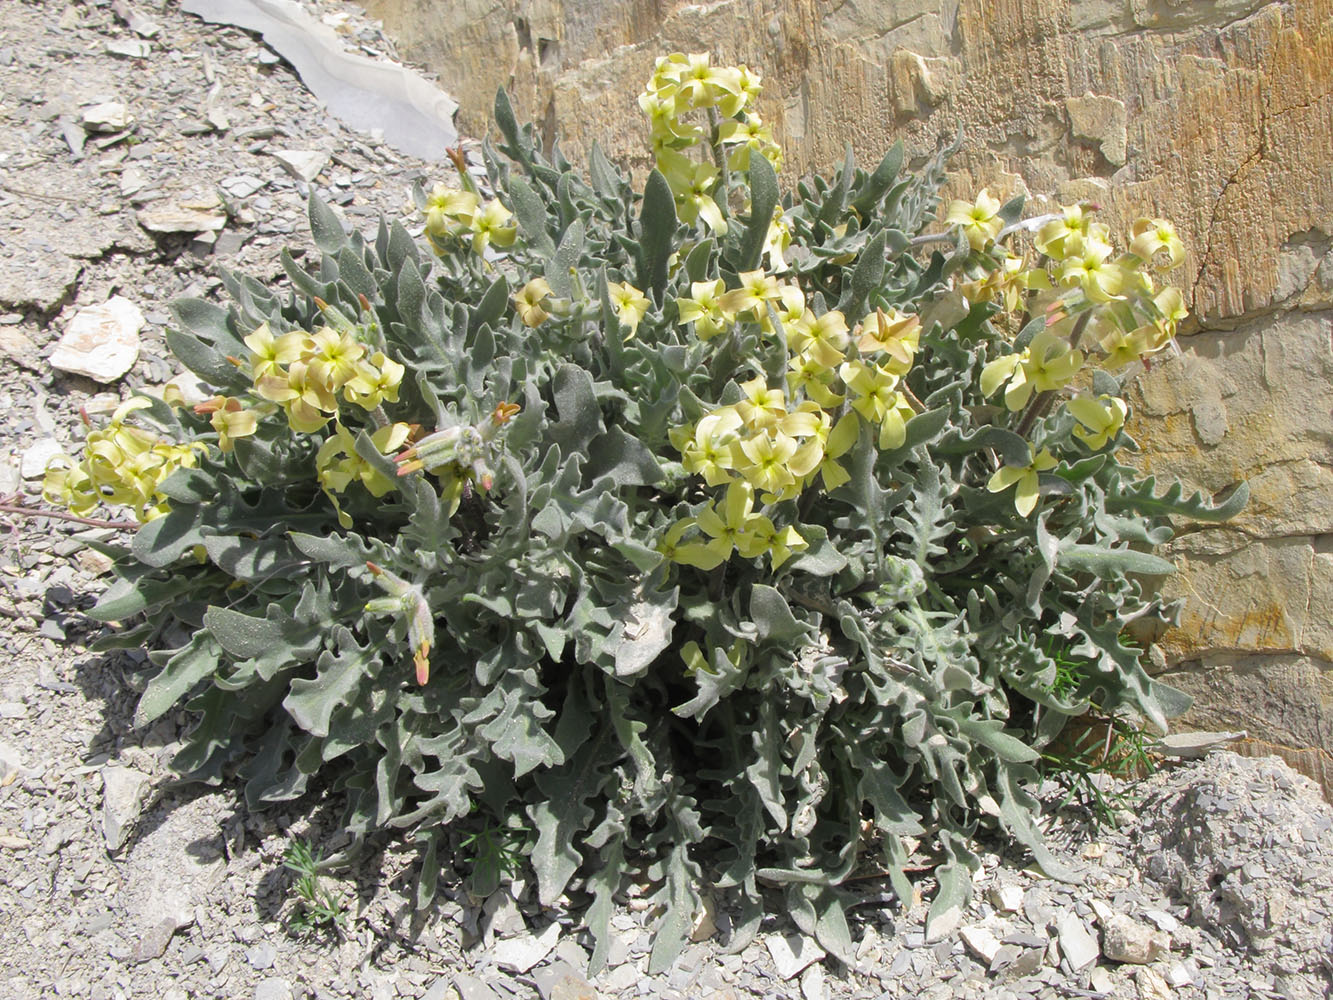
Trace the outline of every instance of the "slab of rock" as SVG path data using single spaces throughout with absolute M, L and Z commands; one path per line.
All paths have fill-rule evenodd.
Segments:
M 141 814 L 151 788 L 151 779 L 135 769 L 116 765 L 108 765 L 102 769 L 104 787 L 103 808 L 103 833 L 107 848 L 111 852 L 118 851 L 124 844 L 132 827 Z
M 961 929 L 959 935 L 967 949 L 988 966 L 995 958 L 1001 947 L 1001 943 L 989 929 L 977 926 L 969 926 Z
M 113 39 L 106 42 L 105 51 L 109 54 L 127 58 L 144 59 L 151 55 L 152 46 L 145 41 L 125 39 Z
M 823 959 L 826 954 L 823 949 L 811 939 L 801 935 L 784 935 L 770 934 L 764 940 L 780 979 L 787 980 L 793 978 L 810 965 Z
M 1102 953 L 1109 959 L 1120 962 L 1141 965 L 1149 964 L 1170 949 L 1170 937 L 1162 931 L 1152 929 L 1123 914 L 1113 914 L 1102 920 Z
M 131 962 L 140 963 L 159 958 L 163 955 L 176 931 L 188 926 L 194 921 L 191 911 L 180 911 L 176 913 L 170 913 L 141 933 L 132 950 Z
M 187 233 L 218 232 L 226 226 L 227 216 L 220 200 L 215 196 L 177 200 L 143 209 L 136 213 L 137 220 L 144 229 L 160 233 Z
M 15 776 L 25 776 L 34 773 L 25 766 L 21 755 L 17 749 L 5 743 L 0 743 L 0 782 L 8 782 Z
M 220 186 L 230 195 L 235 198 L 246 198 L 256 193 L 266 186 L 267 182 L 251 175 L 239 174 L 226 177 L 220 182 Z
M 130 370 L 138 358 L 140 345 L 138 334 L 144 323 L 144 316 L 136 304 L 121 296 L 114 296 L 101 305 L 81 309 L 73 318 L 49 359 L 53 368 L 91 378 L 98 382 L 109 383 L 116 381 Z
M 97 133 L 114 133 L 122 131 L 134 122 L 134 117 L 123 103 L 115 102 L 105 102 L 85 108 L 82 113 L 81 123 L 86 130 Z
M 574 968 L 562 961 L 557 961 L 533 974 L 533 980 L 542 1000 L 598 1000 L 595 989 Z
M 129 198 L 143 190 L 149 183 L 149 179 L 145 170 L 141 167 L 130 165 L 122 171 L 119 184 L 119 189 L 122 197 Z
M 461 973 L 453 975 L 453 983 L 461 1000 L 499 1000 L 495 992 L 488 986 L 473 977 Z
M 559 939 L 561 932 L 560 924 L 552 923 L 539 934 L 530 934 L 498 941 L 493 950 L 493 956 L 498 966 L 520 974 L 525 973 L 546 958 L 554 948 Z
M 329 158 L 327 153 L 315 150 L 279 150 L 271 153 L 293 177 L 306 182 L 313 181 L 326 166 Z
M 1082 920 L 1072 913 L 1064 916 L 1058 923 L 1057 932 L 1061 954 L 1076 973 L 1091 964 L 1099 957 L 1100 951 L 1096 940 L 1088 931 Z
M 45 248 L 34 246 L 26 253 L 19 254 L 0 269 L 0 303 L 15 308 L 31 307 L 45 313 L 51 311 L 65 300 L 80 278 L 82 267 L 67 254 L 53 251 L 45 244 Z
M 56 456 L 63 454 L 63 450 L 59 442 L 52 438 L 42 438 L 24 450 L 21 457 L 20 466 L 20 474 L 25 479 L 37 479 L 44 476 L 48 463 Z
M 293 995 L 292 986 L 286 979 L 277 977 L 263 979 L 256 987 L 254 993 L 254 1000 L 292 1000 Z
M 937 916 L 928 914 L 925 932 L 925 942 L 930 945 L 943 940 L 956 930 L 962 921 L 963 911 L 961 907 L 953 906 Z
M 27 335 L 11 327 L 0 327 L 0 352 L 22 367 L 35 371 L 39 362 L 37 346 Z
M 998 885 L 991 888 L 988 894 L 989 901 L 998 911 L 1010 913 L 1016 912 L 1021 908 L 1024 894 L 1023 890 L 1019 887 L 1014 885 Z
M 1162 976 L 1150 967 L 1145 966 L 1138 969 L 1135 974 L 1135 982 L 1139 1000 L 1171 1000 L 1172 991 Z
M 822 966 L 817 963 L 807 968 L 801 976 L 801 989 L 803 1000 L 827 1000 L 828 995 Z

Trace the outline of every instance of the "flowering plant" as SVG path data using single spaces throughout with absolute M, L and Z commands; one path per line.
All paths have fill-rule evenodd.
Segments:
M 346 796 L 349 830 L 410 829 L 423 841 L 420 902 L 479 827 L 533 831 L 521 848 L 544 905 L 582 894 L 602 962 L 612 897 L 635 872 L 663 907 L 651 967 L 671 964 L 704 885 L 741 903 L 734 948 L 755 932 L 770 887 L 801 928 L 846 959 L 845 880 L 869 854 L 907 899 L 906 859 L 924 837 L 941 850 L 932 920 L 963 904 L 980 831 L 1001 828 L 1058 876 L 1034 823 L 1033 762 L 1069 720 L 1093 708 L 1163 727 L 1182 697 L 1146 675 L 1126 630 L 1170 615 L 1142 581 L 1172 570 L 1149 550 L 1172 534 L 1167 518 L 1226 519 L 1246 501 L 1243 485 L 1223 504 L 1157 487 L 1117 458 L 1129 448 L 1123 374 L 1170 345 L 1184 308 L 1165 278 L 1183 255 L 1169 223 L 1139 222 L 1119 253 L 1089 204 L 1022 221 L 1022 200 L 938 203 L 947 150 L 907 175 L 898 145 L 868 174 L 849 155 L 837 176 L 778 189 L 779 150 L 754 107 L 761 83 L 754 71 L 675 54 L 660 61 L 641 98 L 657 163 L 640 194 L 594 147 L 586 182 L 555 149 L 548 159 L 498 96 L 499 150 L 486 142 L 484 177 L 459 166 L 459 186 L 417 191 L 428 252 L 396 221 L 367 243 L 314 198 L 309 215 L 322 258 L 313 273 L 284 258 L 294 296 L 227 274 L 234 306 L 179 302 L 170 347 L 213 391 L 193 408 L 175 400 L 130 403 L 48 478 L 48 496 L 84 510 L 100 499 L 133 505 L 144 525 L 117 555 L 120 578 L 94 610 L 104 620 L 147 619 L 105 644 L 140 644 L 183 624 L 185 643 L 157 651 L 137 718 L 144 724 L 182 703 L 194 723 L 176 767 L 205 780 L 243 779 L 251 806 L 298 797 L 317 774 Z M 478 866 L 472 888 L 494 888 Z

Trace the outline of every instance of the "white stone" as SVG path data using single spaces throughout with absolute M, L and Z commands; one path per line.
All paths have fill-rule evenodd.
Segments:
M 780 978 L 786 980 L 793 978 L 810 965 L 823 959 L 826 953 L 811 939 L 799 934 L 787 935 L 770 934 L 765 937 L 764 942 L 771 956 Z
M 222 180 L 219 185 L 232 196 L 238 198 L 244 198 L 254 194 L 263 188 L 268 183 L 260 178 L 248 175 L 232 175 Z
M 701 907 L 694 917 L 690 937 L 690 942 L 697 943 L 710 939 L 717 931 L 715 920 L 716 906 L 711 894 L 704 894 Z
M 181 400 L 187 405 L 192 406 L 210 399 L 213 395 L 199 378 L 191 372 L 186 371 L 177 375 L 164 384 L 163 390 L 170 386 L 180 393 Z M 153 389 L 153 395 L 160 395 L 157 391 Z
M 632 964 L 622 964 L 603 976 L 600 981 L 606 991 L 614 994 L 630 990 L 640 981 L 641 975 L 638 969 Z
M 1172 995 L 1171 990 L 1165 980 L 1155 971 L 1150 967 L 1144 966 L 1137 969 L 1135 975 L 1135 982 L 1140 1000 L 1170 1000 Z
M 113 566 L 113 560 L 92 548 L 79 549 L 75 557 L 78 564 L 83 571 L 93 576 L 100 576 L 110 571 Z
M 996 909 L 1002 912 L 1016 912 L 1021 908 L 1024 894 L 1023 890 L 1019 887 L 1014 885 L 998 885 L 992 887 L 988 893 L 989 900 Z
M 143 209 L 136 213 L 137 220 L 143 228 L 153 232 L 168 233 L 196 233 L 221 231 L 226 225 L 227 216 L 220 200 L 215 196 L 199 198 L 187 198 Z
M 108 765 L 102 769 L 104 788 L 103 817 L 103 833 L 108 850 L 114 852 L 123 846 L 131 828 L 141 814 L 151 788 L 151 779 L 135 769 L 116 765 Z
M 827 1000 L 827 993 L 822 965 L 814 964 L 807 969 L 801 976 L 801 989 L 804 1000 Z
M 1094 937 L 1090 934 L 1080 918 L 1073 914 L 1068 914 L 1060 920 L 1057 929 L 1060 951 L 1074 971 L 1079 971 L 1094 962 L 1100 954 L 1100 950 Z
M 42 438 L 24 450 L 21 457 L 20 466 L 21 476 L 25 479 L 36 479 L 44 476 L 48 463 L 57 456 L 63 454 L 63 450 L 59 442 L 52 438 Z
M 1143 911 L 1143 916 L 1154 924 L 1161 930 L 1172 934 L 1179 929 L 1179 923 L 1175 917 L 1165 911 L 1152 909 Z
M 121 102 L 107 102 L 85 108 L 82 117 L 82 124 L 88 131 L 111 133 L 122 131 L 134 122 L 134 117 Z
M 114 296 L 101 305 L 81 309 L 73 318 L 49 359 L 52 367 L 62 371 L 85 376 L 103 383 L 115 382 L 130 370 L 138 358 L 140 346 L 138 334 L 144 323 L 144 316 L 136 304 L 121 296 Z
M 1108 970 L 1101 966 L 1096 966 L 1090 971 L 1089 983 L 1090 989 L 1098 993 L 1111 994 L 1114 989 L 1114 981 Z
M 145 59 L 151 54 L 152 48 L 149 43 L 137 40 L 126 40 L 115 39 L 106 41 L 105 50 L 108 54 L 137 59 Z
M 969 926 L 961 929 L 959 934 L 965 946 L 988 966 L 994 959 L 1001 947 L 1001 943 L 989 929 L 977 926 Z
M 1170 964 L 1165 979 L 1170 986 L 1180 988 L 1191 984 L 1197 978 L 1187 963 L 1177 961 Z
M 492 952 L 496 965 L 522 975 L 546 958 L 554 948 L 560 937 L 561 929 L 559 924 L 551 923 L 540 934 L 534 935 L 530 934 L 503 940 L 496 944 Z
M 308 182 L 313 181 L 325 167 L 328 161 L 328 154 L 315 150 L 279 150 L 272 153 L 289 173 L 300 180 Z
M 943 940 L 955 931 L 961 922 L 963 914 L 961 907 L 952 907 L 936 917 L 928 916 L 925 932 L 925 939 L 927 944 L 932 944 Z
M 10 782 L 14 776 L 28 776 L 35 773 L 24 765 L 22 757 L 17 749 L 5 743 L 0 743 L 0 782 Z
M 128 198 L 142 190 L 148 185 L 149 181 L 148 175 L 142 167 L 132 165 L 125 167 L 121 174 L 119 188 L 122 196 Z
M 1170 938 L 1165 932 L 1151 929 L 1122 914 L 1113 914 L 1102 920 L 1102 949 L 1107 958 L 1121 962 L 1142 965 L 1150 963 L 1170 949 Z
M 278 977 L 271 977 L 258 982 L 254 992 L 254 1000 L 291 1000 L 293 995 L 291 985 L 286 979 Z

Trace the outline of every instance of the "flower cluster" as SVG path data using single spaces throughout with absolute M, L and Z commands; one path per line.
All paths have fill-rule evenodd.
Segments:
M 476 189 L 459 189 L 436 184 L 427 199 L 425 233 L 433 248 L 440 254 L 446 253 L 451 243 L 460 242 L 468 244 L 474 253 L 484 256 L 490 246 L 509 247 L 516 241 L 518 229 L 512 213 L 497 198 L 483 202 Z
M 700 218 L 713 233 L 726 233 L 727 171 L 748 172 L 753 154 L 765 157 L 777 169 L 781 164 L 781 149 L 774 141 L 771 129 L 752 108 L 761 90 L 760 77 L 744 66 L 713 67 L 708 53 L 685 55 L 679 53 L 660 58 L 638 102 L 650 122 L 650 138 L 658 169 L 664 174 L 675 196 L 678 216 L 688 224 Z M 696 149 L 717 151 L 715 155 L 696 158 L 690 154 Z M 769 233 L 772 242 L 781 243 L 783 226 L 778 219 L 778 233 Z M 698 111 L 706 114 L 706 125 L 689 120 Z
M 674 428 L 669 435 L 687 473 L 700 476 L 708 487 L 728 487 L 722 508 L 711 505 L 669 529 L 662 548 L 672 560 L 710 570 L 735 552 L 748 560 L 768 553 L 774 570 L 807 544 L 793 525 L 777 529 L 769 514 L 753 510 L 756 496 L 776 514 L 778 504 L 795 499 L 818 480 L 827 491 L 846 483 L 850 475 L 839 461 L 857 441 L 862 423 L 870 427 L 880 450 L 893 450 L 905 442 L 907 421 L 916 412 L 900 381 L 913 364 L 922 328 L 917 317 L 878 309 L 851 331 L 841 310 L 814 313 L 799 287 L 760 270 L 740 274 L 738 287 L 727 290 L 722 280 L 691 283 L 691 295 L 677 300 L 680 324 L 692 324 L 699 339 L 710 340 L 750 323 L 764 338 L 775 334 L 780 323 L 788 351 L 786 386 L 775 386 L 759 375 L 741 384 L 742 400 L 714 408 L 692 425 Z M 681 543 L 689 530 L 695 527 L 708 539 Z
M 107 426 L 89 430 L 83 459 L 76 463 L 66 456 L 56 456 L 48 466 L 43 483 L 43 497 L 47 502 L 65 507 L 76 515 L 85 516 L 102 502 L 131 507 L 139 522 L 147 522 L 168 512 L 168 503 L 158 487 L 177 469 L 193 467 L 205 446 L 199 443 L 182 444 L 165 440 L 150 431 L 125 422 L 131 414 L 152 405 L 146 397 L 133 397 L 118 406 Z
M 1114 373 L 1169 347 L 1186 312 L 1180 290 L 1163 282 L 1162 275 L 1183 263 L 1185 249 L 1169 221 L 1140 218 L 1128 233 L 1128 251 L 1116 253 L 1108 226 L 1093 219 L 1094 205 L 1065 206 L 1031 226 L 1006 226 L 1000 203 L 983 188 L 975 202 L 952 201 L 942 216 L 945 224 L 960 227 L 982 266 L 959 290 L 969 302 L 991 302 L 1010 315 L 1045 315 L 1045 327 L 1020 348 L 991 359 L 981 371 L 980 390 L 987 399 L 1001 392 L 1006 411 L 1023 414 L 1018 426 L 1021 434 L 1048 412 L 1060 392 L 1082 383 L 1088 362 Z M 1077 423 L 1073 434 L 1093 451 L 1114 447 L 1128 411 L 1120 398 L 1079 392 L 1065 403 Z M 1024 515 L 1035 509 L 1038 473 L 1050 467 L 1041 448 L 1028 466 L 1001 467 L 988 484 L 994 493 L 1016 486 L 1015 506 Z M 1002 244 L 1007 235 L 1032 228 L 1031 249 L 1037 259 L 1030 263 L 1025 252 Z
M 292 331 L 275 337 L 266 322 L 243 339 L 251 353 L 250 371 L 257 396 L 283 407 L 291 429 L 301 433 L 316 433 L 338 413 L 340 391 L 346 402 L 371 412 L 385 401 L 396 402 L 405 367 L 379 351 L 371 352 L 349 324 L 322 327 L 314 332 Z

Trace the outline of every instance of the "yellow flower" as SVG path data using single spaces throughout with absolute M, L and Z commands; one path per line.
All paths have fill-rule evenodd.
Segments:
M 1128 333 L 1116 326 L 1100 340 L 1100 347 L 1105 354 L 1102 363 L 1105 368 L 1114 371 L 1139 360 L 1152 351 L 1151 336 L 1156 332 L 1152 326 L 1145 326 Z
M 678 547 L 676 561 L 710 571 L 725 561 L 739 544 L 748 548 L 750 541 L 746 532 L 753 515 L 753 488 L 745 481 L 737 481 L 728 486 L 721 515 L 710 503 L 697 516 L 697 526 L 711 539 L 706 543 L 694 543 Z
M 891 372 L 900 376 L 907 374 L 913 363 L 921 332 L 920 318 L 915 315 L 903 315 L 892 309 L 887 313 L 882 309 L 877 309 L 873 316 L 868 316 L 859 327 L 858 349 L 863 353 L 882 351 L 889 357 L 881 363 Z
M 750 464 L 740 464 L 737 471 L 754 487 L 775 495 L 783 492 L 795 483 L 795 477 L 786 465 L 798 449 L 798 443 L 794 438 L 778 431 L 772 434 L 761 432 L 741 441 L 738 448 Z
M 799 533 L 794 526 L 788 525 L 778 530 L 767 516 L 757 515 L 750 521 L 747 533 L 747 543 L 741 554 L 747 558 L 756 558 L 768 553 L 770 560 L 770 569 L 775 571 L 789 559 L 794 553 L 808 548 L 808 543 Z
M 734 120 L 721 123 L 718 134 L 721 144 L 725 147 L 733 147 L 728 159 L 728 164 L 731 169 L 739 171 L 749 170 L 750 156 L 752 152 L 762 152 L 765 148 L 776 146 L 771 127 L 764 124 L 761 118 L 756 114 L 750 113 L 741 121 Z
M 499 247 L 508 247 L 514 243 L 517 235 L 517 225 L 510 222 L 514 214 L 494 198 L 470 219 L 469 228 L 472 234 L 471 249 L 475 254 L 484 255 L 491 244 Z
M 809 355 L 803 354 L 790 358 L 788 364 L 788 387 L 793 393 L 802 389 L 808 399 L 830 409 L 836 408 L 843 400 L 843 396 L 832 389 L 836 375 L 835 370 L 821 363 Z
M 734 407 L 722 407 L 700 418 L 691 435 L 687 428 L 672 430 L 669 434 L 672 443 L 682 454 L 682 463 L 689 473 L 703 476 L 706 484 L 712 487 L 731 482 L 734 477 L 731 472 L 736 466 L 735 448 L 739 440 L 737 432 L 742 425 L 741 417 Z
M 1034 245 L 1039 252 L 1059 261 L 1076 251 L 1084 238 L 1093 237 L 1103 242 L 1109 238 L 1109 230 L 1105 225 L 1092 222 L 1091 210 L 1082 205 L 1062 206 L 1060 216 L 1042 225 L 1034 239 Z
M 316 455 L 317 478 L 335 508 L 339 522 L 345 528 L 351 527 L 352 519 L 343 511 L 335 494 L 344 492 L 352 482 L 359 482 L 374 498 L 382 497 L 397 486 L 395 481 L 382 473 L 355 451 L 355 437 L 340 423 L 335 421 L 334 434 L 322 443 Z M 398 450 L 407 440 L 412 428 L 407 423 L 394 423 L 378 429 L 371 436 L 371 441 L 383 456 Z
M 609 282 L 608 287 L 609 298 L 621 325 L 628 328 L 624 340 L 632 339 L 637 327 L 644 317 L 651 303 L 649 299 L 638 289 L 628 283 L 620 282 Z
M 746 397 L 734 405 L 745 425 L 754 430 L 764 429 L 773 426 L 779 418 L 785 416 L 787 412 L 784 390 L 768 387 L 763 377 L 757 377 L 739 385 Z
M 1093 451 L 1099 450 L 1115 437 L 1123 427 L 1127 414 L 1127 405 L 1123 399 L 1108 395 L 1101 395 L 1095 398 L 1085 395 L 1080 395 L 1068 400 L 1067 407 L 1079 422 L 1073 431 L 1074 435 L 1082 440 Z
M 1130 251 L 1146 264 L 1170 271 L 1184 262 L 1184 245 L 1177 235 L 1173 225 L 1168 220 L 1140 218 L 1132 226 Z
M 994 473 L 987 484 L 988 491 L 994 493 L 1001 492 L 1016 485 L 1015 508 L 1019 514 L 1025 517 L 1031 514 L 1037 503 L 1039 496 L 1039 473 L 1049 470 L 1058 464 L 1047 448 L 1043 448 L 1026 466 L 1004 465 Z
M 718 302 L 724 312 L 734 315 L 746 313 L 766 316 L 768 302 L 780 301 L 782 296 L 781 287 L 776 278 L 760 269 L 739 273 L 740 287 L 726 292 Z
M 307 365 L 309 378 L 322 384 L 331 392 L 335 392 L 357 374 L 357 364 L 365 354 L 365 346 L 357 341 L 348 333 L 340 333 L 331 327 L 323 327 L 312 335 L 301 358 Z
M 253 380 L 257 384 L 261 378 L 275 376 L 285 379 L 282 367 L 299 359 L 307 347 L 308 335 L 299 331 L 288 333 L 276 338 L 272 334 L 269 325 L 266 321 L 243 339 L 251 354 L 250 366 Z
M 837 460 L 849 451 L 855 445 L 859 435 L 860 426 L 855 414 L 850 412 L 844 414 L 833 427 L 824 443 L 824 454 L 819 467 L 820 474 L 825 490 L 831 492 L 850 480 L 850 475 Z
M 1002 204 L 990 195 L 987 189 L 983 188 L 979 193 L 975 203 L 959 200 L 950 201 L 944 220 L 946 225 L 961 225 L 972 249 L 980 250 L 993 241 L 1004 225 L 998 214 Z
M 245 409 L 239 399 L 220 396 L 216 396 L 211 399 L 196 405 L 193 410 L 198 414 L 211 414 L 210 423 L 219 436 L 218 444 L 221 451 L 227 454 L 233 450 L 235 439 L 253 435 L 257 429 L 257 414 L 252 410 Z
M 677 556 L 682 536 L 697 523 L 693 517 L 683 519 L 674 524 L 665 532 L 661 541 L 657 547 L 657 551 L 670 561 L 678 561 Z
M 517 292 L 513 295 L 513 300 L 519 316 L 524 325 L 530 328 L 538 327 L 549 317 L 549 313 L 543 308 L 543 304 L 553 292 L 545 278 L 539 277 L 528 282 Z
M 843 313 L 837 310 L 831 310 L 807 323 L 793 325 L 792 332 L 788 339 L 789 348 L 796 352 L 808 354 L 821 364 L 831 368 L 842 361 L 850 338 L 847 324 Z
M 373 409 L 385 401 L 397 403 L 399 387 L 405 372 L 405 366 L 377 351 L 370 359 L 359 363 L 355 375 L 342 387 L 346 400 L 368 411 Z
M 677 152 L 666 150 L 658 154 L 658 165 L 667 179 L 675 197 L 678 217 L 686 224 L 691 224 L 701 217 L 710 230 L 723 236 L 727 231 L 727 224 L 717 203 L 710 194 L 718 179 L 718 169 L 710 163 L 694 161 Z
M 1057 282 L 1062 287 L 1079 286 L 1091 301 L 1102 303 L 1122 297 L 1121 293 L 1126 283 L 1125 271 L 1120 263 L 1110 259 L 1113 249 L 1110 244 L 1094 237 L 1079 240 L 1076 250 L 1067 256 L 1058 271 Z
M 725 285 L 721 278 L 711 281 L 691 282 L 691 296 L 677 298 L 678 324 L 691 323 L 695 324 L 695 334 L 702 340 L 711 339 L 729 328 L 730 320 L 721 310 L 720 299 L 725 291 Z
M 1025 406 L 1035 392 L 1045 392 L 1062 388 L 1070 382 L 1083 364 L 1084 356 L 1080 350 L 1071 350 L 1065 342 L 1049 330 L 1043 330 L 1035 336 L 1029 346 L 1020 353 L 997 358 L 984 366 L 981 377 L 982 396 L 988 397 L 1007 381 L 1005 404 L 1009 410 L 1015 411 Z

